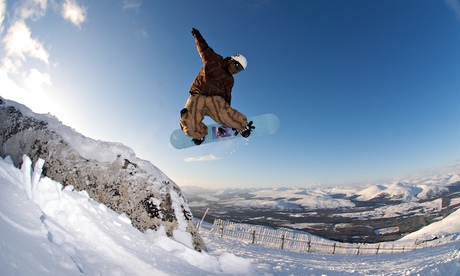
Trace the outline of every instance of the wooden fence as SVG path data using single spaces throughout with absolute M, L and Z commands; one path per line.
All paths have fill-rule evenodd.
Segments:
M 239 240 L 248 243 L 263 245 L 263 246 L 297 252 L 311 252 L 331 254 L 346 254 L 361 255 L 380 254 L 399 253 L 411 251 L 422 248 L 431 247 L 450 242 L 453 240 L 453 235 L 447 237 L 425 241 L 417 241 L 409 243 L 395 242 L 384 242 L 372 244 L 360 243 L 344 243 L 328 240 L 303 232 L 275 229 L 262 226 L 238 223 L 216 219 L 213 224 L 210 233 L 217 236 Z

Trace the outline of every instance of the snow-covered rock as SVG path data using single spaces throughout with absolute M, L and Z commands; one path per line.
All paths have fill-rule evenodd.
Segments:
M 42 174 L 59 182 L 66 186 L 71 186 L 80 191 L 86 191 L 91 198 L 106 205 L 118 213 L 127 215 L 135 227 L 142 231 L 164 227 L 168 235 L 174 237 L 185 237 L 179 232 L 188 233 L 193 237 L 190 243 L 198 250 L 204 250 L 205 246 L 198 234 L 193 223 L 193 217 L 186 200 L 178 186 L 150 162 L 137 158 L 131 149 L 121 144 L 94 140 L 84 136 L 64 125 L 53 116 L 36 114 L 26 107 L 20 104 L 0 98 L 0 156 L 5 157 L 9 155 L 16 166 L 20 166 L 23 162 L 23 155 L 30 156 L 32 164 L 43 159 Z

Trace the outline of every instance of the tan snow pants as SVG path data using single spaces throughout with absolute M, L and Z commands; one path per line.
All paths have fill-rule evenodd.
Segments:
M 207 135 L 207 126 L 202 121 L 205 116 L 209 116 L 216 122 L 228 127 L 234 128 L 239 131 L 243 130 L 247 124 L 247 117 L 235 109 L 231 108 L 229 104 L 220 96 L 204 96 L 197 94 L 192 94 L 186 102 L 185 108 L 181 112 L 180 125 L 185 134 L 196 139 L 201 139 Z

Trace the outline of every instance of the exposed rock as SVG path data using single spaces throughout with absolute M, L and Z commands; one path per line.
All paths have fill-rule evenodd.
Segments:
M 78 190 L 85 190 L 91 198 L 106 205 L 119 213 L 124 213 L 131 219 L 133 226 L 142 231 L 149 229 L 157 229 L 163 225 L 168 235 L 172 236 L 175 229 L 191 233 L 196 250 L 205 250 L 204 242 L 198 234 L 193 223 L 193 216 L 185 199 L 179 187 L 151 163 L 136 157 L 131 149 L 120 144 L 97 141 L 83 136 L 75 131 L 63 125 L 54 117 L 47 115 L 37 115 L 24 106 L 0 98 L 0 153 L 2 157 L 10 156 L 17 166 L 21 165 L 23 154 L 28 155 L 34 163 L 40 158 L 45 160 L 42 174 L 66 186 L 71 185 Z

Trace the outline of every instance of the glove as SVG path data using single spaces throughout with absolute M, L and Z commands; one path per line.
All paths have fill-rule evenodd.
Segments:
M 191 32 L 194 37 L 196 33 L 200 33 L 198 32 L 200 31 L 194 28 L 193 27 Z

